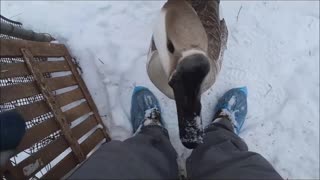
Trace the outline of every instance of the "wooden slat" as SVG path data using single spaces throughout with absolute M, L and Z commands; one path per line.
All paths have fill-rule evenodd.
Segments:
M 91 112 L 91 110 L 86 102 L 82 102 L 81 104 L 65 112 L 64 113 L 68 122 L 70 123 L 77 119 L 78 118 L 82 116 Z
M 4 63 L 6 64 L 2 63 L 4 64 L 0 64 L 0 79 L 13 77 L 29 75 L 31 74 L 27 68 L 25 63 L 10 63 L 12 64 Z M 70 71 L 69 67 L 66 61 L 45 61 L 43 62 L 38 62 L 40 71 L 43 73 L 49 72 L 53 72 Z
M 21 51 L 28 68 L 33 75 L 35 80 L 41 91 L 43 95 L 59 126 L 60 127 L 63 134 L 70 146 L 72 150 L 77 158 L 77 162 L 79 163 L 85 160 L 85 156 L 77 140 L 71 134 L 71 130 L 70 125 L 67 121 L 66 118 L 62 112 L 62 111 L 55 99 L 51 91 L 52 86 L 57 84 L 60 82 L 55 82 L 55 84 L 51 84 L 50 88 L 50 81 L 47 82 L 49 85 L 46 85 L 46 82 L 40 71 L 36 63 L 34 63 L 34 59 L 32 54 L 31 53 L 28 49 L 23 49 L 22 47 Z M 65 84 L 62 79 L 59 79 L 60 80 L 62 81 L 61 85 L 65 85 Z M 58 78 L 55 78 L 56 81 Z
M 0 104 L 8 102 L 15 100 L 40 94 L 40 92 L 35 82 L 28 82 L 30 83 L 25 83 L 8 86 L 0 87 Z M 46 79 L 47 83 L 52 91 L 55 90 L 71 86 L 78 84 L 77 83 L 71 74 L 67 76 L 58 77 L 54 78 L 50 78 Z
M 27 68 L 25 64 L 26 63 L 20 63 L 2 64 L 1 62 L 0 67 L 0 77 L 1 79 L 6 78 L 18 76 L 21 76 L 30 75 L 30 73 Z
M 40 92 L 36 87 L 36 84 L 33 82 L 29 82 L 31 83 L 25 83 L 8 86 L 0 87 L 0 104 L 23 98 L 33 96 L 41 93 Z
M 22 57 L 23 55 L 20 50 L 22 48 L 28 48 L 33 55 L 33 56 L 46 57 L 60 57 L 65 55 L 65 50 L 64 45 L 44 42 L 38 42 L 22 40 L 14 40 L 0 39 L 0 44 L 1 48 L 0 49 L 0 53 L 1 57 Z
M 48 86 L 52 91 L 63 88 L 70 86 L 76 85 L 77 83 L 74 78 L 73 75 L 67 75 L 69 76 L 65 76 L 53 78 L 48 78 L 47 81 Z
M 41 178 L 44 179 L 60 179 L 66 175 L 69 172 L 77 166 L 77 164 L 74 157 L 73 153 L 69 153 L 66 157 L 55 166 L 46 174 Z
M 40 101 L 26 105 L 22 106 L 18 106 L 16 109 L 23 117 L 26 120 L 24 121 L 29 121 L 36 117 L 41 116 L 39 115 L 45 114 L 49 112 L 50 112 L 50 110 L 48 106 L 44 100 L 43 100 L 41 101 Z
M 41 62 L 38 62 L 40 71 L 43 73 L 48 72 L 57 72 L 66 71 L 70 71 L 70 67 L 69 69 L 68 65 L 66 61 L 45 61 Z
M 70 153 L 61 161 L 48 172 L 42 179 L 59 179 L 63 177 L 77 166 L 73 153 Z M 84 152 L 86 155 L 90 153 L 97 145 L 99 143 L 104 139 L 104 135 L 102 131 L 102 129 L 98 129 L 81 144 L 81 148 L 83 148 Z
M 12 162 L 7 162 L 7 164 L 6 164 L 4 169 L 3 170 L 6 171 L 7 174 L 5 175 L 6 179 L 24 179 L 24 177 L 23 173 L 20 172 L 15 170 L 14 166 L 10 163 Z M 0 169 L 2 170 L 1 168 Z
M 72 61 L 72 58 L 69 53 L 66 47 L 65 48 L 66 54 L 65 58 L 68 63 L 71 70 L 74 76 L 78 83 L 78 84 L 82 91 L 89 105 L 89 106 L 92 110 L 97 121 L 97 123 L 101 124 L 104 130 L 103 133 L 106 139 L 109 141 L 111 140 L 110 136 L 108 134 L 109 131 L 102 121 L 97 108 L 86 86 L 77 69 Z
M 80 89 L 78 88 L 73 90 L 62 94 L 56 95 L 56 97 L 55 97 L 59 103 L 59 104 L 61 107 L 71 103 L 75 101 L 83 99 L 84 97 Z
M 51 118 L 37 125 L 32 127 L 26 131 L 26 133 L 23 138 L 17 149 L 17 152 L 19 152 L 24 150 L 30 147 L 37 142 L 38 142 L 44 138 L 55 132 L 59 130 L 59 128 L 56 122 L 55 122 L 54 118 Z
M 104 138 L 105 140 L 104 135 L 102 131 L 103 131 L 102 129 L 98 128 L 95 132 L 88 137 L 84 142 L 80 144 L 81 148 L 82 148 L 85 155 L 87 155 L 98 145 L 96 144 L 100 143 Z
M 72 127 L 72 132 L 73 136 L 77 139 L 79 139 L 88 132 L 96 126 L 97 126 L 97 123 L 95 117 L 92 115 L 89 116 L 89 117 L 78 125 L 73 128 Z
M 52 142 L 42 149 L 35 153 L 31 156 L 24 160 L 22 162 L 17 165 L 15 169 L 17 173 L 20 173 L 25 174 L 26 177 L 30 177 L 37 173 L 40 170 L 46 165 L 49 163 L 66 150 L 69 146 L 65 139 L 61 136 L 59 138 Z M 39 164 L 39 166 L 28 172 L 28 166 L 32 165 L 36 165 Z

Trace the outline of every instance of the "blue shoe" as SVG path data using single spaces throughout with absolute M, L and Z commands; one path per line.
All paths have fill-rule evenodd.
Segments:
M 161 119 L 161 111 L 159 103 L 157 99 L 154 95 L 150 90 L 146 88 L 141 86 L 137 86 L 134 90 L 132 97 L 131 106 L 131 121 L 133 128 L 133 132 L 136 133 L 141 127 L 149 125 L 158 125 L 162 127 L 163 123 Z
M 231 121 L 236 133 L 239 134 L 241 128 L 244 123 L 247 112 L 247 89 L 246 87 L 242 87 L 240 88 L 235 88 L 230 90 L 223 95 L 219 100 L 217 105 L 215 109 L 215 117 L 213 121 L 214 123 L 214 120 L 220 117 L 226 117 Z

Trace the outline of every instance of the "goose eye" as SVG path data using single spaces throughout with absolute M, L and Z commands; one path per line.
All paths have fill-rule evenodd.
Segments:
M 169 39 L 167 43 L 167 48 L 169 52 L 173 54 L 175 50 L 173 43 L 172 43 Z

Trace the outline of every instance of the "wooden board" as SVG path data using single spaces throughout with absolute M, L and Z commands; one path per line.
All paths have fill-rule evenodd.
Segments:
M 25 175 L 26 177 L 30 177 L 34 175 L 38 171 L 42 169 L 43 167 L 49 163 L 66 150 L 69 146 L 68 144 L 62 136 L 60 136 L 60 137 L 42 149 L 35 153 L 31 156 L 24 160 L 15 167 L 16 171 Z M 33 164 L 35 168 L 33 170 L 29 170 L 31 169 L 27 167 Z
M 76 163 L 75 158 L 73 154 L 74 153 L 69 153 L 66 157 L 55 166 L 46 174 L 41 178 L 44 179 L 59 179 L 66 175 L 69 172 L 77 166 L 77 161 Z
M 80 144 L 81 148 L 82 148 L 85 155 L 88 155 L 98 144 L 99 143 L 104 139 L 104 135 L 102 131 L 102 129 L 98 128 L 95 132 L 88 137 L 84 142 Z
M 111 140 L 111 139 L 108 134 L 108 130 L 107 128 L 102 121 L 101 116 L 100 118 L 98 110 L 86 86 L 84 82 L 76 68 L 73 62 L 72 63 L 72 58 L 68 52 L 67 48 L 65 46 L 65 51 L 67 52 L 65 58 L 68 63 L 73 74 L 79 85 L 79 86 L 83 93 L 87 101 L 89 106 L 92 110 L 97 121 L 97 123 L 101 124 L 104 130 L 103 133 L 105 137 L 108 141 Z
M 47 80 L 47 84 L 50 89 L 50 90 L 54 91 L 55 90 L 60 89 L 71 86 L 76 85 L 77 83 L 74 78 L 73 75 L 69 75 L 65 76 L 52 78 L 45 79 Z
M 31 74 L 27 68 L 25 63 L 0 63 L 0 79 L 14 77 L 22 76 L 31 75 Z M 39 66 L 39 68 L 42 73 L 53 72 L 70 71 L 70 70 L 66 61 L 45 61 L 43 62 L 38 62 Z
M 66 71 L 70 71 L 70 69 L 66 61 L 44 61 L 42 62 L 38 62 L 39 66 L 39 70 L 43 73 L 48 72 L 57 72 Z
M 59 130 L 59 128 L 57 124 L 53 118 L 46 120 L 43 122 L 35 126 L 34 126 L 27 130 L 25 135 L 22 140 L 17 149 L 17 152 L 20 152 L 30 147 L 37 142 L 38 142 L 51 134 Z
M 8 86 L 1 87 L 0 90 L 0 104 L 6 103 L 11 101 L 19 99 L 36 95 L 40 94 L 40 92 L 36 86 L 37 85 L 33 82 L 28 82 L 30 83 L 25 83 Z
M 25 159 L 14 167 L 10 167 L 10 174 L 23 179 L 27 179 L 34 176 L 35 174 L 67 149 L 71 148 L 72 152 L 55 165 L 43 178 L 58 179 L 64 176 L 82 162 L 85 158 L 98 144 L 106 139 L 110 140 L 107 130 L 102 121 L 93 100 L 66 47 L 61 44 L 44 43 L 19 40 L 6 40 L 0 39 L 0 54 L 1 58 L 23 58 L 25 62 L 9 63 L 0 63 L 0 79 L 28 76 L 32 75 L 36 81 L 0 87 L 0 104 L 8 103 L 12 101 L 34 96 L 41 93 L 45 98 L 45 102 L 44 100 L 26 105 L 17 107 L 17 109 L 27 121 L 39 116 L 48 112 L 53 112 L 54 117 L 28 129 L 25 136 L 17 149 L 18 153 L 29 148 L 34 144 L 40 141 L 51 134 L 60 130 L 62 135 L 57 139 Z M 44 78 L 43 73 L 61 72 L 64 71 L 71 71 L 72 75 L 50 78 Z M 61 112 L 61 107 L 84 98 L 86 101 L 65 112 Z M 53 91 L 74 85 L 78 85 L 78 88 L 62 94 L 55 95 Z M 71 129 L 71 122 L 89 113 L 92 113 L 89 117 L 76 126 Z M 96 128 L 99 127 L 79 145 L 78 140 L 85 135 L 91 130 Z M 48 58 L 49 61 L 39 61 L 34 58 L 43 57 Z M 50 61 L 50 57 L 64 58 L 57 61 L 55 60 Z M 99 129 L 102 125 L 103 129 Z
M 48 106 L 44 100 L 43 100 L 33 103 L 22 106 L 15 107 L 17 108 L 15 109 L 21 114 L 25 121 L 29 121 L 43 114 L 49 113 L 50 111 L 49 107 Z
M 70 123 L 77 119 L 78 118 L 82 116 L 91 112 L 91 110 L 88 105 L 87 102 L 82 102 L 81 104 L 65 112 L 64 113 L 68 122 Z
M 63 177 L 69 172 L 75 168 L 76 168 L 77 164 L 74 157 L 73 153 L 70 153 L 61 161 L 48 172 L 42 179 L 59 179 Z M 101 130 L 102 129 L 98 129 L 82 143 L 81 146 L 83 148 L 86 155 L 94 149 L 97 145 L 99 143 L 104 139 L 104 135 Z
M 22 40 L 16 40 L 0 39 L 0 47 L 1 45 L 0 51 L 1 57 L 21 57 L 23 56 L 20 50 L 22 48 L 28 48 L 33 55 L 33 56 L 42 57 L 61 57 L 65 55 L 66 53 L 64 45 L 60 44 L 56 44 L 44 42 L 37 42 Z
M 69 104 L 75 101 L 79 100 L 84 99 L 84 97 L 80 89 L 78 88 L 73 90 L 72 90 L 55 96 L 55 97 L 59 103 L 59 104 L 61 107 Z
M 6 168 L 0 168 L 0 170 L 6 172 L 5 174 L 6 179 L 10 179 L 8 180 L 15 179 L 13 180 L 18 179 L 23 179 L 24 177 L 23 173 L 19 172 L 21 171 L 16 171 L 14 166 L 9 162 L 8 162 L 5 167 Z
M 40 94 L 40 92 L 35 82 L 30 82 L 28 83 L 24 83 L 8 86 L 1 87 L 0 92 L 1 90 L 0 97 L 0 104 L 8 102 L 15 100 Z M 48 85 L 52 91 L 63 88 L 71 86 L 78 84 L 77 83 L 72 75 L 68 75 L 68 76 L 59 77 L 46 79 Z
M 80 138 L 92 129 L 97 126 L 97 123 L 95 117 L 92 115 L 89 116 L 89 117 L 79 124 L 73 128 L 72 129 L 72 133 L 75 138 L 79 140 Z
M 0 77 L 1 79 L 6 78 L 20 76 L 30 75 L 30 73 L 27 68 L 25 64 L 26 63 L 4 63 L 0 63 Z
M 53 94 L 50 90 L 55 90 L 51 87 L 56 86 L 56 87 L 60 86 L 64 86 L 64 88 L 68 81 L 64 78 L 68 77 L 73 78 L 73 76 L 66 76 L 54 78 L 51 78 L 48 80 L 45 79 L 39 69 L 38 65 L 35 63 L 34 58 L 31 52 L 27 49 L 22 48 L 21 51 L 22 53 L 28 68 L 31 73 L 32 73 L 36 83 L 46 101 L 55 118 L 57 123 L 61 129 L 62 132 L 65 138 L 69 144 L 72 150 L 77 158 L 77 162 L 79 163 L 85 160 L 85 156 L 78 142 L 72 135 L 70 126 L 67 121 Z M 53 79 L 57 81 L 54 83 Z

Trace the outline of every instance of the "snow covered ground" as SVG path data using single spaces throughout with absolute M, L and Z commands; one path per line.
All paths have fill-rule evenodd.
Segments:
M 226 51 L 222 70 L 216 83 L 203 97 L 203 118 L 207 125 L 213 116 L 212 111 L 219 97 L 230 88 L 246 85 L 249 91 L 249 113 L 240 136 L 245 140 L 251 150 L 260 153 L 271 162 L 284 178 L 296 179 L 301 178 L 319 178 L 319 1 L 226 1 L 222 1 L 222 10 L 228 26 L 229 32 L 228 50 Z M 83 77 L 99 109 L 100 114 L 109 128 L 112 138 L 122 140 L 131 136 L 131 129 L 129 121 L 129 114 L 131 95 L 134 85 L 141 85 L 146 86 L 153 90 L 160 99 L 163 111 L 163 117 L 168 127 L 172 142 L 181 157 L 180 161 L 189 155 L 191 151 L 184 149 L 179 140 L 175 103 L 159 92 L 150 81 L 146 72 L 146 56 L 152 32 L 153 23 L 164 1 L 106 1 L 89 2 L 81 1 L 77 2 L 45 1 L 40 2 L 14 1 L 1 1 L 1 14 L 14 20 L 21 21 L 25 27 L 40 32 L 49 32 L 61 42 L 67 44 L 73 54 L 80 63 L 83 70 Z

